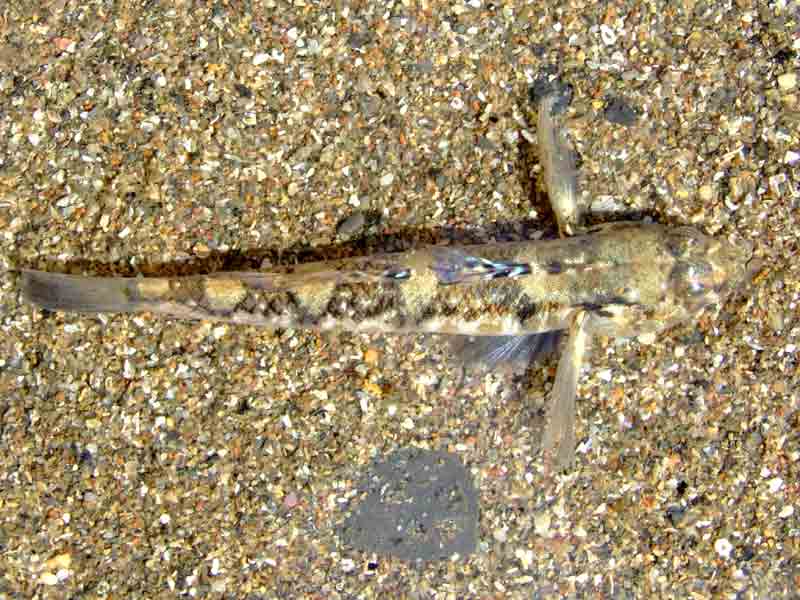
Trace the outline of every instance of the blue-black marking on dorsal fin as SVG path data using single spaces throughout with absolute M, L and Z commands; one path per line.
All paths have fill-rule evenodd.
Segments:
M 383 277 L 393 280 L 398 280 L 400 281 L 409 279 L 411 276 L 411 270 L 405 267 L 395 266 L 386 269 L 383 273 Z
M 529 264 L 506 261 L 494 261 L 470 255 L 461 250 L 450 248 L 437 248 L 433 252 L 435 258 L 432 267 L 441 285 L 449 285 L 502 278 L 514 278 L 531 274 L 531 268 Z

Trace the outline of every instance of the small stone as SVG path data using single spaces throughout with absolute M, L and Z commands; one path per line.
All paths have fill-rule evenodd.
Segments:
M 347 558 L 347 559 L 342 560 L 341 565 L 342 570 L 346 573 L 349 573 L 355 570 L 355 560 Z
M 339 235 L 348 236 L 355 234 L 364 228 L 366 222 L 366 218 L 363 212 L 358 211 L 341 221 L 337 227 L 337 232 Z
M 658 337 L 654 334 L 656 333 L 648 332 L 638 336 L 637 339 L 641 344 L 646 345 L 653 345 Z
M 364 361 L 368 364 L 375 364 L 378 360 L 380 355 L 378 351 L 374 348 L 368 348 L 364 354 Z
M 784 484 L 783 480 L 779 476 L 769 480 L 768 484 L 770 492 L 774 494 L 778 492 L 782 489 Z
M 744 199 L 747 194 L 755 191 L 757 182 L 755 176 L 750 171 L 745 171 L 731 178 L 729 183 L 730 197 L 731 201 L 738 201 Z
M 69 569 L 71 564 L 71 555 L 68 553 L 63 553 L 50 558 L 45 564 L 46 568 L 52 570 Z
M 295 492 L 291 492 L 285 496 L 283 504 L 286 509 L 292 509 L 299 505 L 299 498 Z
M 610 122 L 625 126 L 629 126 L 635 123 L 639 116 L 639 111 L 635 107 L 631 105 L 624 99 L 620 97 L 609 97 L 603 110 L 604 118 Z
M 528 569 L 532 564 L 534 560 L 534 554 L 532 550 L 525 548 L 518 548 L 515 552 L 515 556 L 520 562 L 523 569 Z
M 617 36 L 613 29 L 604 24 L 600 26 L 600 30 L 601 38 L 606 45 L 613 45 L 617 40 Z
M 714 198 L 714 188 L 709 185 L 702 185 L 698 190 L 698 195 L 700 199 L 704 202 L 711 202 Z
M 74 52 L 76 48 L 76 43 L 73 39 L 61 37 L 57 37 L 52 40 L 53 44 L 59 51 Z
M 545 536 L 549 534 L 549 531 L 551 522 L 551 518 L 549 514 L 545 512 L 539 514 L 534 517 L 534 526 L 536 534 L 540 536 Z
M 716 540 L 714 546 L 715 550 L 719 556 L 726 559 L 730 557 L 733 547 L 729 540 L 725 538 L 720 538 Z
M 45 572 L 41 574 L 39 581 L 43 584 L 50 586 L 59 584 L 59 580 L 57 575 L 51 572 Z
M 779 88 L 783 91 L 787 91 L 791 90 L 795 88 L 797 84 L 797 74 L 794 72 L 788 72 L 781 75 L 777 77 Z

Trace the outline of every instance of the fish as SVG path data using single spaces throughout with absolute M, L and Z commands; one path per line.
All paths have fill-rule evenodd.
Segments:
M 281 329 L 342 330 L 373 333 L 425 333 L 450 334 L 480 340 L 478 347 L 490 365 L 522 356 L 532 361 L 555 344 L 556 335 L 564 338 L 550 399 L 542 446 L 548 464 L 559 470 L 570 468 L 575 458 L 576 396 L 580 372 L 595 336 L 630 337 L 658 333 L 696 318 L 709 306 L 721 304 L 747 280 L 754 249 L 749 241 L 707 236 L 693 227 L 626 221 L 584 227 L 585 207 L 581 205 L 574 156 L 559 115 L 557 91 L 542 95 L 538 105 L 537 130 L 542 176 L 558 226 L 558 239 L 457 246 L 428 246 L 407 251 L 271 268 L 270 272 L 224 272 L 178 277 L 96 277 L 21 269 L 21 287 L 24 300 L 44 310 L 86 313 L 153 313 L 179 319 L 206 320 Z

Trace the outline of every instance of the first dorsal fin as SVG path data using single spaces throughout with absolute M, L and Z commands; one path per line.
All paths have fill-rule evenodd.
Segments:
M 436 274 L 440 285 L 448 285 L 477 282 L 507 277 L 512 278 L 531 274 L 531 266 L 526 263 L 518 263 L 507 261 L 495 261 L 472 255 L 460 249 L 454 248 L 435 248 L 433 251 L 434 261 L 431 267 Z

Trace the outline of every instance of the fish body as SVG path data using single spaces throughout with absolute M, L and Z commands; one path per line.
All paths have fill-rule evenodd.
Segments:
M 573 237 L 544 241 L 503 243 L 458 247 L 430 247 L 408 252 L 305 264 L 270 272 L 222 272 L 209 275 L 167 278 L 109 278 L 76 276 L 36 271 L 23 271 L 23 292 L 28 301 L 47 309 L 80 312 L 150 312 L 179 318 L 212 320 L 269 327 L 392 333 L 428 332 L 480 336 L 520 336 L 567 329 L 574 314 L 582 310 L 590 314 L 589 332 L 615 336 L 655 333 L 696 315 L 704 306 L 718 301 L 728 288 L 728 281 L 746 264 L 746 251 L 688 228 L 671 228 L 654 224 L 616 223 Z
M 558 468 L 569 467 L 574 457 L 575 398 L 580 369 L 594 335 L 627 336 L 658 333 L 676 324 L 693 319 L 707 306 L 720 303 L 748 277 L 752 248 L 749 243 L 709 237 L 693 228 L 629 222 L 613 223 L 590 229 L 581 228 L 582 207 L 577 193 L 575 166 L 564 130 L 558 126 L 556 94 L 548 94 L 539 104 L 538 131 L 543 176 L 561 234 L 561 239 L 453 247 L 434 246 L 407 252 L 304 264 L 263 272 L 232 272 L 172 278 L 101 278 L 22 270 L 23 297 L 44 309 L 91 313 L 147 311 L 178 318 L 211 320 L 271 327 L 404 333 L 425 332 L 467 335 L 492 342 L 481 346 L 492 363 L 518 355 L 531 356 L 548 344 L 540 340 L 554 332 L 567 333 L 553 386 L 549 422 L 542 442 L 547 458 Z

